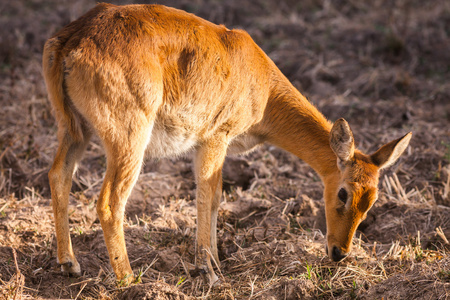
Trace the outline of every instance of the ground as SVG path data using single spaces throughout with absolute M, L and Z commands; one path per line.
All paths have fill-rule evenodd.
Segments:
M 160 3 L 186 10 L 216 23 L 246 30 L 279 67 L 292 83 L 332 121 L 342 117 L 349 121 L 360 149 L 370 153 L 382 144 L 411 131 L 413 135 L 410 146 L 397 164 L 381 174 L 379 199 L 357 231 L 351 256 L 339 263 L 332 262 L 324 252 L 326 229 L 322 193 L 323 185 L 312 169 L 292 155 L 269 144 L 246 156 L 228 158 L 224 170 L 224 190 L 219 218 L 218 230 L 221 285 L 210 289 L 199 278 L 188 275 L 194 262 L 195 220 L 195 190 L 190 157 L 147 162 L 127 206 L 125 230 L 127 246 L 132 267 L 143 283 L 125 287 L 116 282 L 111 269 L 95 207 L 105 168 L 105 160 L 99 140 L 93 139 L 74 179 L 70 202 L 70 218 L 72 241 L 84 275 L 77 278 L 64 276 L 56 262 L 56 246 L 47 174 L 57 147 L 56 126 L 47 97 L 41 71 L 42 45 L 54 32 L 95 5 L 96 1 L 21 0 L 0 2 L 0 228 L 0 299 L 182 299 L 199 298 L 222 299 L 306 299 L 310 298 L 413 299 L 444 299 L 450 296 L 450 53 L 450 3 L 440 0 L 422 1 L 380 0 L 370 1 L 287 0 L 217 1 L 195 0 L 173 0 Z

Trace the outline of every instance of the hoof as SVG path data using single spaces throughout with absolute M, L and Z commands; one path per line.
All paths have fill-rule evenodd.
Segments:
M 212 274 L 208 274 L 208 279 L 210 287 L 211 286 L 216 287 L 221 285 L 221 282 L 218 277 L 213 271 Z
M 136 280 L 133 274 L 131 274 L 123 276 L 123 278 L 119 280 L 117 280 L 117 285 L 121 287 L 126 287 L 137 282 L 135 282 Z
M 206 266 L 199 266 L 201 267 L 196 267 L 195 269 L 190 271 L 190 276 L 192 277 L 196 277 L 200 276 L 202 277 L 205 284 L 209 284 L 211 286 L 216 286 L 220 285 L 220 281 L 216 274 L 215 274 L 213 270 L 208 270 L 210 269 Z
M 208 268 L 206 266 L 202 267 L 200 267 L 196 266 L 195 269 L 189 271 L 191 277 L 194 277 L 203 276 L 208 273 Z
M 77 261 L 75 264 L 71 262 L 67 262 L 65 263 L 61 263 L 61 271 L 66 275 L 77 277 L 81 276 L 81 271 L 80 266 Z

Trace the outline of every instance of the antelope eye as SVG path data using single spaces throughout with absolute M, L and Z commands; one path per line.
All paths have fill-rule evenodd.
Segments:
M 345 204 L 347 201 L 348 195 L 347 191 L 343 188 L 341 188 L 338 193 L 338 198 Z

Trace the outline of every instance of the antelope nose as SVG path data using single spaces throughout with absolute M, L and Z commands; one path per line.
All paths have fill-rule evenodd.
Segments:
M 335 246 L 333 246 L 332 253 L 332 257 L 333 261 L 338 262 L 344 259 L 347 255 L 342 254 L 341 250 Z

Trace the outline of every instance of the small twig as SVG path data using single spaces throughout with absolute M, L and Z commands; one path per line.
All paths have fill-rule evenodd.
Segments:
M 0 208 L 0 212 L 1 212 L 7 207 L 9 203 L 7 202 Z
M 407 197 L 404 189 L 400 182 L 396 173 L 394 173 L 393 176 L 399 191 L 399 196 L 402 197 L 405 202 L 409 201 Z
M 446 200 L 450 195 L 450 167 L 448 167 L 446 168 L 447 174 L 447 181 L 444 185 L 443 199 Z
M 377 242 L 375 241 L 373 245 L 372 254 L 373 257 L 377 258 L 377 255 L 376 250 Z
M 152 261 L 143 272 L 141 275 L 142 278 L 150 268 L 155 264 L 158 259 L 157 255 Z M 183 261 L 182 262 L 183 264 Z M 183 265 L 184 267 L 184 264 Z
M 250 300 L 253 296 L 254 292 L 254 286 L 256 281 L 258 277 L 258 275 L 255 275 L 255 276 L 254 280 L 252 280 L 250 279 L 251 294 L 250 295 L 248 299 Z
M 212 254 L 212 253 L 209 248 L 204 248 L 206 249 L 202 249 L 208 253 L 211 259 L 214 263 L 223 281 L 224 283 L 225 281 L 225 279 L 222 273 L 219 265 L 218 262 L 217 262 Z
M 21 273 L 19 267 L 18 268 L 17 256 L 16 252 L 14 248 L 11 248 L 12 250 L 14 260 L 16 271 L 16 287 L 13 289 L 15 289 L 14 298 L 12 299 L 16 300 L 18 295 L 20 295 L 18 299 L 22 299 L 22 294 L 24 281 L 24 277 Z
M 85 282 L 83 285 L 75 298 L 75 300 L 77 299 L 86 286 L 88 282 Z
M 445 244 L 449 244 L 449 242 L 442 229 L 441 226 L 438 227 L 434 230 L 436 230 L 436 234 L 440 237 L 441 237 Z
M 74 283 L 69 285 L 69 287 L 78 285 L 83 284 L 87 284 L 89 282 L 93 281 L 97 281 L 96 279 L 90 278 L 89 279 Z

